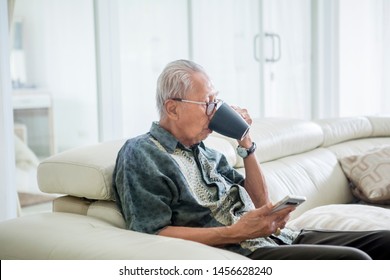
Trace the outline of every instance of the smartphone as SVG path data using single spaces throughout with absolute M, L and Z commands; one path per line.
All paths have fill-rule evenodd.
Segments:
M 278 202 L 276 203 L 271 211 L 271 213 L 273 213 L 280 210 L 285 208 L 289 206 L 293 206 L 296 207 L 303 203 L 305 200 L 306 202 L 306 197 L 302 196 L 288 195 L 287 196 Z

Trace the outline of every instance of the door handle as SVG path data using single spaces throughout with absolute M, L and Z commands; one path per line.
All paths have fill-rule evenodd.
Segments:
M 272 54 L 270 58 L 265 58 L 265 61 L 269 63 L 274 63 L 278 62 L 281 58 L 281 39 L 279 35 L 275 33 L 265 33 L 265 37 L 268 38 L 270 38 L 272 45 Z
M 253 44 L 253 48 L 254 54 L 253 52 L 254 58 L 255 60 L 259 62 L 261 62 L 261 60 L 259 56 L 258 55 L 258 42 L 260 38 L 260 34 L 258 34 L 254 36 Z

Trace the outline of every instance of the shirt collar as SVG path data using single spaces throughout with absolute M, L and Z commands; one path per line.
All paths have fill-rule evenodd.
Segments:
M 176 148 L 179 148 L 185 150 L 192 150 L 187 148 L 176 139 L 171 133 L 160 126 L 158 122 L 153 122 L 150 130 L 150 134 L 165 148 L 167 152 L 171 154 L 174 152 Z M 203 142 L 200 143 L 193 146 L 198 146 L 198 145 L 204 148 L 204 146 Z

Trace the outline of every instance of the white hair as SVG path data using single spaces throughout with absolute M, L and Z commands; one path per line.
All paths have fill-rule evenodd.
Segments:
M 164 105 L 166 101 L 172 98 L 185 98 L 188 92 L 190 92 L 192 88 L 192 81 L 191 77 L 193 73 L 198 72 L 204 74 L 207 78 L 208 76 L 203 68 L 203 67 L 191 61 L 187 60 L 177 60 L 170 63 L 164 68 L 157 81 L 156 99 L 156 103 L 160 118 L 164 116 L 165 112 L 165 108 Z

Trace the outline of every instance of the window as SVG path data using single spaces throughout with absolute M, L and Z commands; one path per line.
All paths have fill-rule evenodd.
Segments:
M 38 160 L 70 148 L 97 142 L 98 138 L 96 80 L 94 22 L 93 13 L 93 2 L 88 0 L 53 1 L 48 0 L 17 0 L 15 4 L 14 11 L 13 48 L 11 52 L 11 61 L 14 107 L 15 133 Z M 18 167 L 18 189 L 25 191 L 37 191 L 36 180 L 25 180 L 24 176 L 30 177 L 34 174 Z

